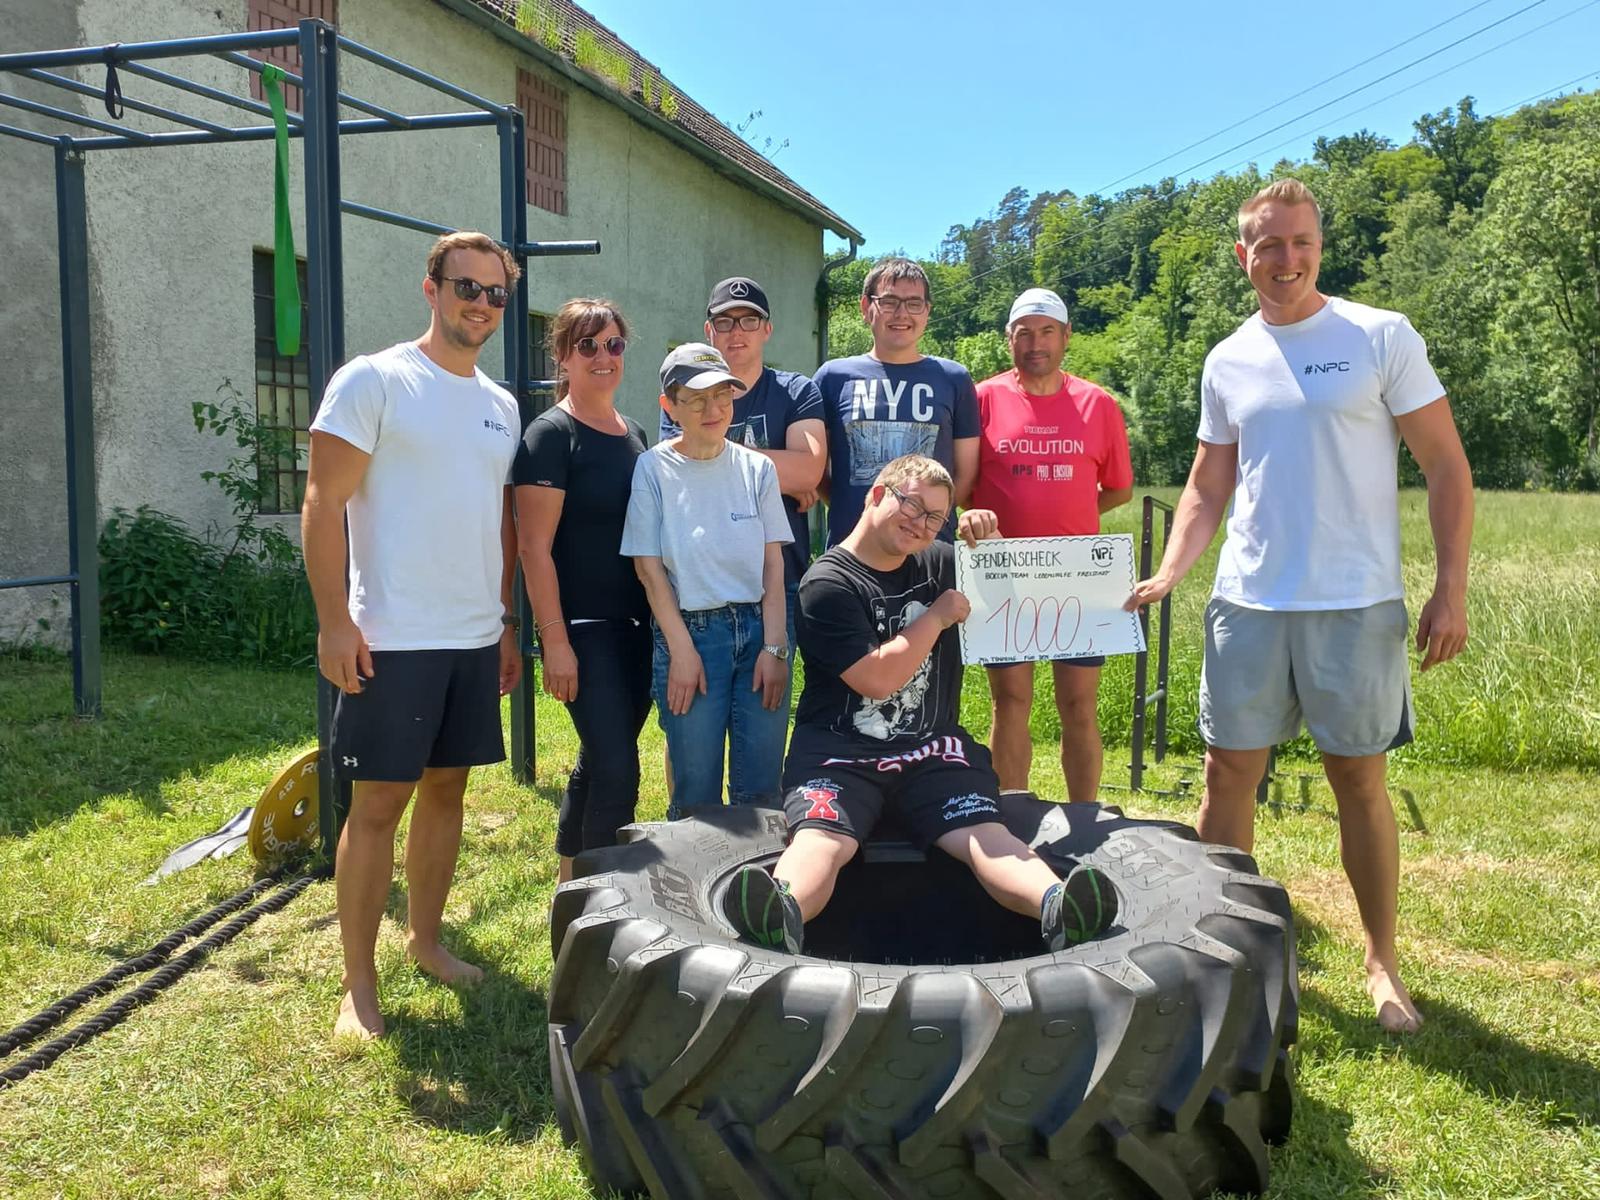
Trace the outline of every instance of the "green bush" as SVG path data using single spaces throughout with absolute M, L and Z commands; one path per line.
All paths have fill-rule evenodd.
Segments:
M 275 666 L 298 666 L 314 660 L 316 632 L 315 612 L 297 553 L 276 547 L 259 555 L 223 548 L 194 534 L 175 518 L 145 505 L 135 510 L 115 509 L 99 538 L 103 638 L 107 644 L 140 652 Z

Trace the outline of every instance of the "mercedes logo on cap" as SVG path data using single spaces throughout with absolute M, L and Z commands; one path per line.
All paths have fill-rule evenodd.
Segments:
M 730 286 L 729 291 L 731 295 L 738 297 L 747 297 L 749 293 L 748 285 L 742 281 L 735 281 Z

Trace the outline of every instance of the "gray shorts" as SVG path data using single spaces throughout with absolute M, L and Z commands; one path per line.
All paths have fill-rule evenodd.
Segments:
M 1321 752 L 1356 758 L 1386 752 L 1412 741 L 1414 722 L 1407 653 L 1408 617 L 1402 600 L 1387 601 L 1367 608 L 1312 611 L 1267 611 L 1245 608 L 1213 596 L 1205 611 L 1204 659 L 1200 690 L 1199 729 L 1206 744 L 1223 749 L 1245 750 L 1272 747 L 1297 735 L 1302 721 Z

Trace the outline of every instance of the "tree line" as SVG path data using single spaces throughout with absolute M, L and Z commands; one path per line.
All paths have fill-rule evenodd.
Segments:
M 1237 206 L 1271 178 L 1293 174 L 1316 192 L 1325 218 L 1320 290 L 1405 313 L 1423 336 L 1449 394 L 1479 487 L 1510 489 L 1596 490 L 1600 478 L 1600 94 L 1578 94 L 1527 106 L 1503 117 L 1480 117 L 1471 98 L 1415 121 L 1415 136 L 1402 146 L 1368 131 L 1316 140 L 1310 161 L 1279 161 L 1265 177 L 1256 169 L 1180 184 L 1171 178 L 1106 196 L 1010 189 L 989 216 L 951 228 L 932 260 L 921 260 L 932 282 L 934 305 L 923 349 L 961 361 L 978 380 L 1011 366 L 1003 332 L 1011 300 L 1027 286 L 1050 286 L 1066 299 L 1074 321 L 1066 368 L 1107 388 L 1124 407 L 1140 483 L 1180 484 L 1192 460 L 1202 364 L 1209 349 L 1255 309 L 1254 296 L 1232 253 Z M 830 355 L 862 354 L 871 344 L 856 306 L 869 261 L 856 261 L 830 275 Z M 1401 465 L 1409 482 L 1421 481 L 1408 457 Z

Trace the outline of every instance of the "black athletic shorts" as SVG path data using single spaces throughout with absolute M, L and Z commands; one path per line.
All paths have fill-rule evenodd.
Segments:
M 865 840 L 889 808 L 899 817 L 914 841 L 925 848 L 955 829 L 999 820 L 998 785 L 988 749 L 959 726 L 911 748 L 893 753 L 875 753 L 858 743 L 841 745 L 838 739 L 795 729 L 783 775 L 785 813 L 790 831 L 811 826 Z
M 467 767 L 504 761 L 505 755 L 500 716 L 499 642 L 480 648 L 372 652 L 374 676 L 365 680 L 359 694 L 338 693 L 331 732 L 335 772 L 341 779 L 402 782 L 419 780 L 425 767 Z

